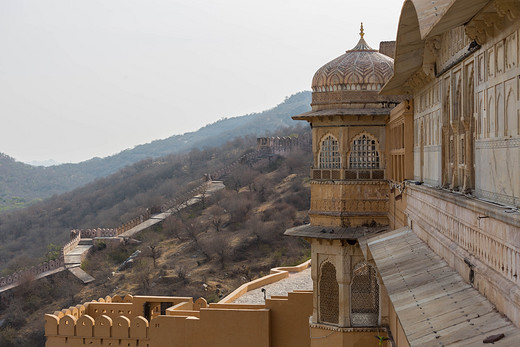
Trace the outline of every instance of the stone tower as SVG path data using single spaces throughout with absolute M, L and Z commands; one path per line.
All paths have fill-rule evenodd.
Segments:
M 375 269 L 365 256 L 359 242 L 361 238 L 387 229 L 389 185 L 386 180 L 386 168 L 385 127 L 391 111 L 403 98 L 399 96 L 379 96 L 380 89 L 393 75 L 393 59 L 370 47 L 364 39 L 364 32 L 361 24 L 360 39 L 355 47 L 318 69 L 312 80 L 312 111 L 292 117 L 296 120 L 305 120 L 311 124 L 314 161 L 311 170 L 311 193 L 310 224 L 286 230 L 286 235 L 305 237 L 312 245 L 312 275 L 314 287 L 313 313 L 310 333 L 319 336 L 325 334 L 319 330 L 337 330 L 346 333 L 340 335 L 349 339 L 361 331 L 374 331 L 385 322 L 387 313 L 382 311 L 380 284 Z M 319 345 L 318 339 L 312 345 Z

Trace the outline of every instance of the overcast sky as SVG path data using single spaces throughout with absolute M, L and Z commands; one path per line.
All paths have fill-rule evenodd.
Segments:
M 220 118 L 238 116 L 271 108 L 288 96 L 303 90 L 309 90 L 313 74 L 319 67 L 353 47 L 358 42 L 360 21 L 364 22 L 366 42 L 377 49 L 380 41 L 394 40 L 403 0 L 211 0 L 0 0 L 0 151 L 22 161 L 54 159 L 59 162 L 79 162 L 96 156 L 103 157 L 140 144 L 197 129 Z

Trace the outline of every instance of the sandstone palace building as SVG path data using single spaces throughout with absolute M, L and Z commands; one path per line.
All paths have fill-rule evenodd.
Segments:
M 285 296 L 272 296 L 260 304 L 234 303 L 245 292 L 288 277 L 310 265 L 273 269 L 272 274 L 244 285 L 218 303 L 209 304 L 203 299 L 115 295 L 45 315 L 45 331 L 48 347 L 61 346 L 263 346 L 378 346 L 381 339 L 384 346 L 478 346 L 489 340 L 500 346 L 519 346 L 520 341 L 520 0 L 406 0 L 402 7 L 396 41 L 380 43 L 377 50 L 366 42 L 362 26 L 358 45 L 321 67 L 312 78 L 312 111 L 292 117 L 311 125 L 314 162 L 310 170 L 311 194 L 310 223 L 284 231 L 288 237 L 301 237 L 310 242 L 313 291 L 296 290 Z

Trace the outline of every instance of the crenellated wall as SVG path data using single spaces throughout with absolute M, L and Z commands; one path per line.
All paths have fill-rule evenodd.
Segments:
M 310 133 L 302 134 L 297 137 L 288 136 L 284 137 L 269 137 L 257 138 L 257 151 L 264 151 L 268 154 L 273 154 L 284 155 L 296 150 L 306 148 L 310 148 L 312 139 Z
M 102 298 L 94 301 L 45 315 L 45 334 L 47 338 L 46 347 L 91 345 L 92 346 L 139 346 L 156 347 L 167 346 L 184 347 L 207 346 L 291 347 L 310 346 L 310 340 L 308 334 L 308 318 L 312 311 L 312 292 L 294 292 L 285 297 L 275 297 L 266 300 L 265 305 L 213 304 L 209 305 L 201 298 L 193 302 L 192 298 L 181 297 L 127 296 L 123 298 L 118 296 Z
M 0 277 L 0 291 L 18 284 L 22 278 L 32 278 L 52 273 L 60 268 L 65 271 L 64 255 L 72 251 L 79 243 L 81 238 L 116 237 L 148 220 L 152 217 L 152 210 L 156 213 L 165 212 L 171 209 L 177 209 L 181 208 L 190 200 L 196 196 L 205 192 L 212 180 L 218 179 L 231 172 L 242 163 L 247 162 L 255 162 L 265 151 L 261 150 L 244 154 L 227 166 L 220 169 L 200 180 L 200 184 L 194 188 L 179 194 L 173 199 L 161 206 L 149 208 L 142 214 L 124 223 L 116 228 L 74 229 L 70 231 L 70 241 L 62 247 L 60 258 L 39 264 L 30 268 L 21 270 L 5 277 Z
M 20 281 L 25 278 L 30 279 L 47 272 L 51 272 L 56 270 L 64 266 L 64 258 L 62 254 L 59 258 L 45 262 L 33 267 L 16 272 L 13 274 L 4 277 L 0 277 L 0 288 L 14 284 L 18 283 Z

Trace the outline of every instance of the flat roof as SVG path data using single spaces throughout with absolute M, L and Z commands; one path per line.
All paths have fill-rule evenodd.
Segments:
M 288 229 L 283 234 L 289 236 L 306 237 L 333 240 L 339 240 L 358 239 L 365 236 L 377 234 L 388 230 L 388 226 L 378 226 L 370 227 L 366 226 L 350 227 L 320 226 L 308 224 L 306 225 L 299 226 Z
M 316 111 L 309 111 L 292 117 L 292 119 L 299 120 L 306 120 L 315 117 L 323 117 L 336 116 L 353 115 L 368 116 L 389 115 L 392 109 L 393 108 L 336 108 L 332 109 L 328 109 Z
M 411 346 L 437 346 L 460 345 L 470 346 L 481 345 L 484 339 L 489 336 L 503 333 L 505 337 L 493 344 L 497 346 L 516 346 L 520 340 L 520 330 L 513 323 L 500 313 L 496 309 L 488 300 L 469 284 L 409 228 L 405 227 L 369 238 L 367 244 L 400 322 Z
M 265 285 L 256 289 L 247 292 L 234 300 L 232 303 L 237 304 L 265 304 L 263 288 L 264 289 L 266 298 L 270 298 L 274 296 L 287 296 L 289 292 L 298 291 L 313 291 L 313 284 L 311 276 L 311 267 L 308 268 L 300 272 L 289 272 L 289 277 L 285 278 L 273 283 Z

